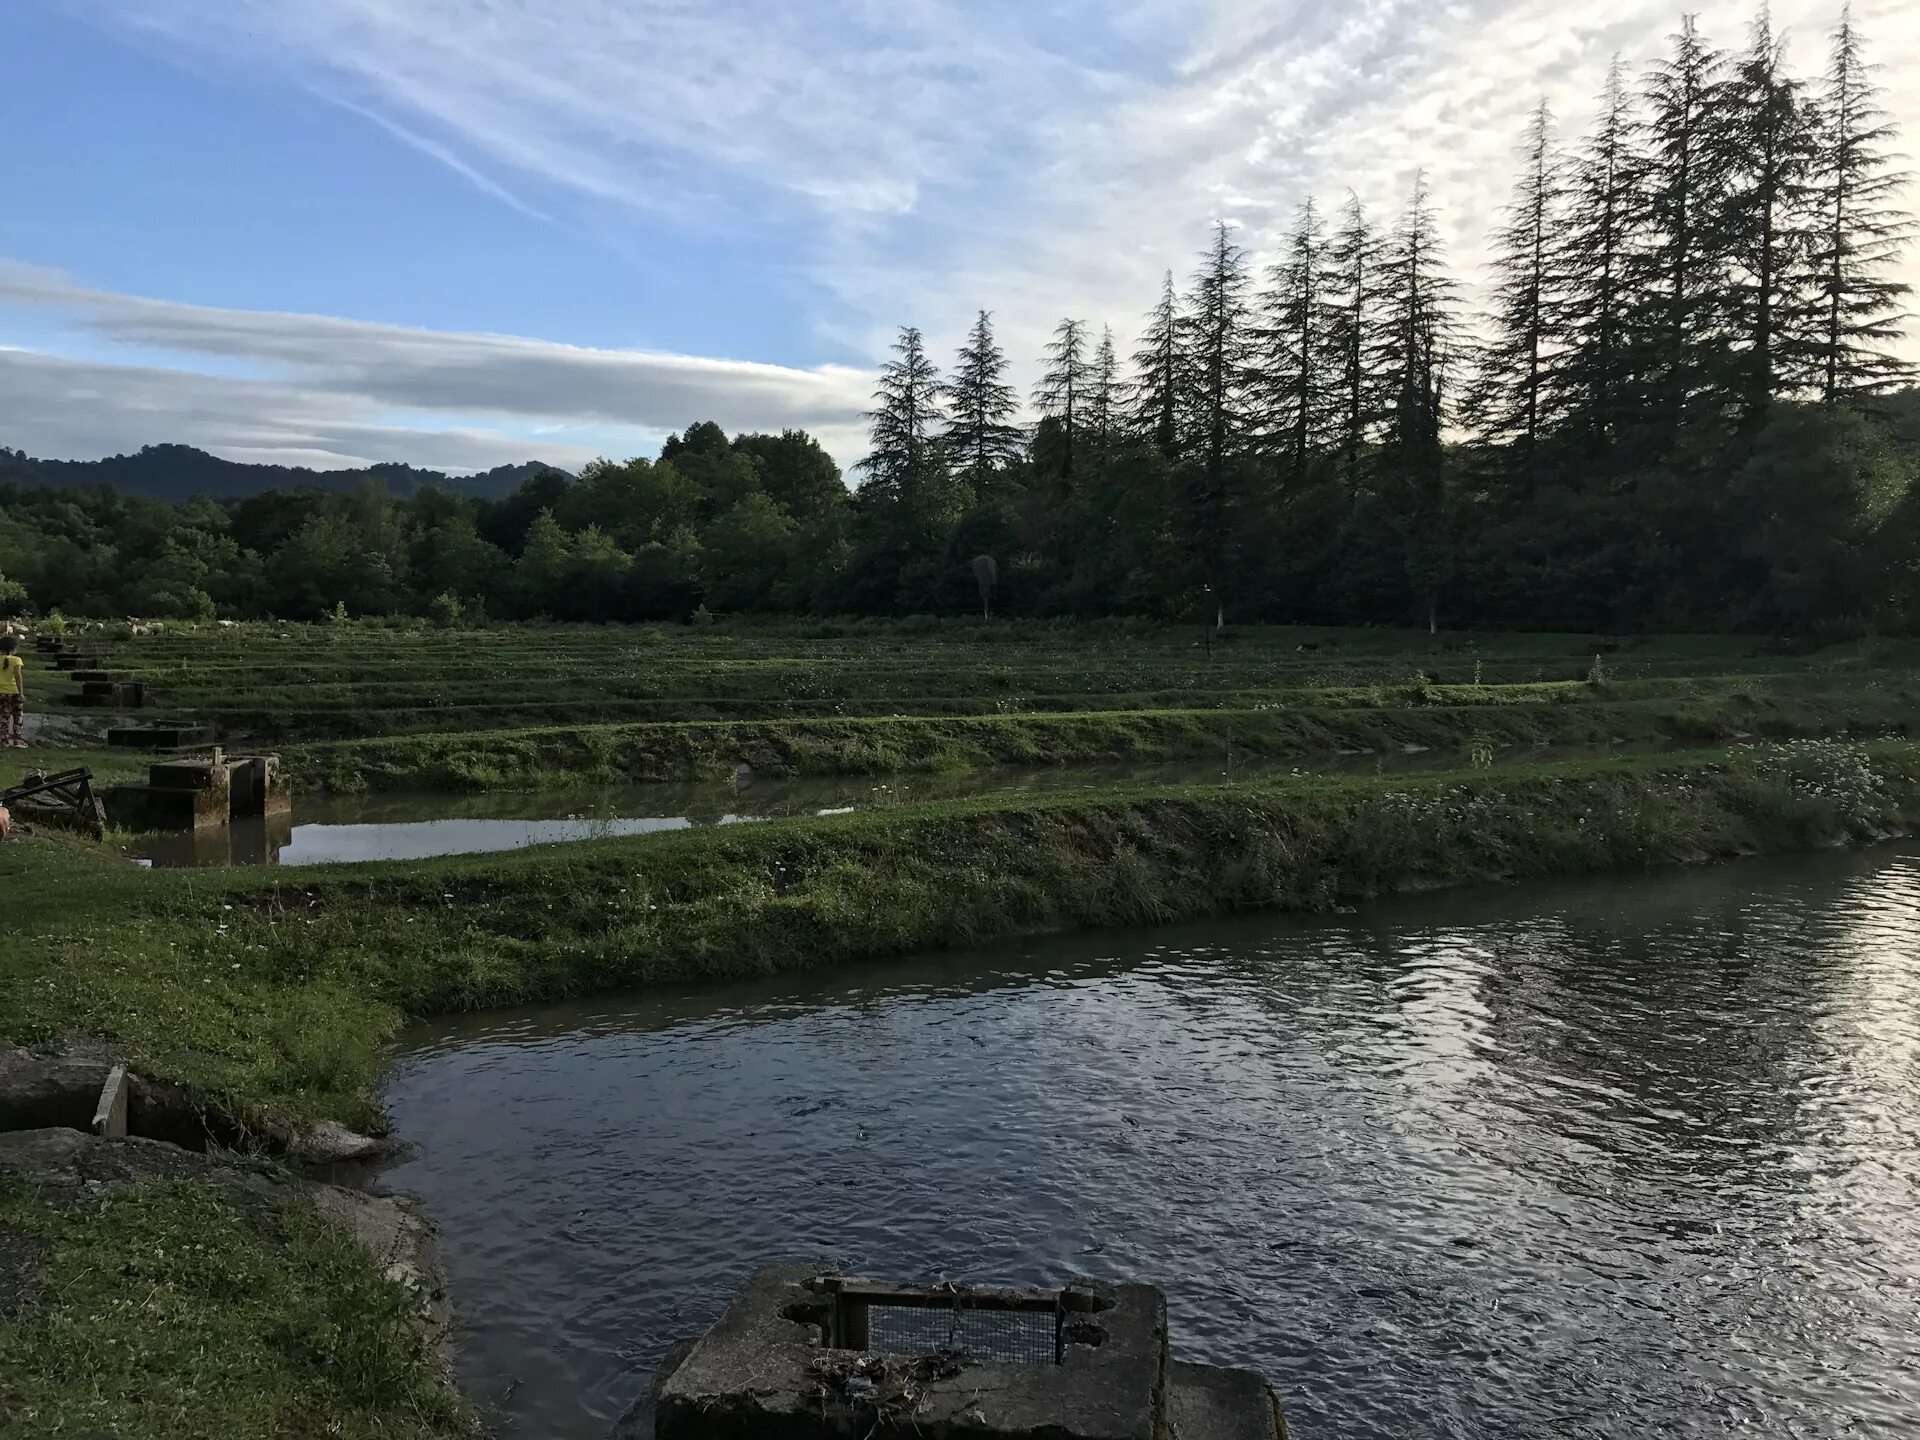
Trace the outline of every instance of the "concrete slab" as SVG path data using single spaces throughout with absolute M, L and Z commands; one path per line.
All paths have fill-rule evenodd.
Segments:
M 1153 1286 L 1082 1283 L 1054 1294 L 1058 1303 L 1059 1364 L 980 1361 L 963 1350 L 898 1356 L 841 1346 L 839 1276 L 817 1265 L 766 1265 L 753 1275 L 719 1321 L 660 1388 L 656 1422 L 656 1440 L 835 1440 L 915 1436 L 922 1440 L 978 1440 L 983 1434 L 1067 1440 L 1158 1440 L 1167 1374 L 1165 1300 Z M 942 1287 L 938 1300 L 963 1308 L 977 1298 L 985 1309 L 1005 1305 L 1006 1292 L 972 1292 L 966 1287 Z
M 1275 1397 L 1265 1378 L 1256 1372 L 1173 1362 L 1169 1369 L 1167 1440 L 1287 1440 L 1285 1423 Z

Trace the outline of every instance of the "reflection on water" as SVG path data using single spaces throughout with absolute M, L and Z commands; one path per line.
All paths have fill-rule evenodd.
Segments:
M 1169 1289 L 1177 1344 L 1193 1358 L 1263 1367 L 1303 1438 L 1912 1435 L 1920 1412 L 1920 848 L 1896 848 L 1677 874 L 1391 902 L 1343 919 L 1260 918 L 1132 934 L 1060 938 L 849 973 L 468 1019 L 412 1034 L 387 1093 L 399 1129 L 421 1147 L 385 1181 L 421 1194 L 440 1223 L 463 1328 L 462 1374 L 508 1435 L 597 1437 L 671 1341 L 704 1328 L 754 1261 L 800 1254 L 883 1275 L 1046 1281 L 1076 1272 L 1152 1279 Z
M 1109 787 L 1122 782 L 1151 784 L 1218 783 L 1287 773 L 1295 766 L 1273 762 L 1254 764 L 1224 755 L 1219 762 L 1004 770 L 706 783 L 657 783 L 460 796 L 438 793 L 302 797 L 293 816 L 234 823 L 230 830 L 138 837 L 128 853 L 157 866 L 186 866 L 275 864 L 305 865 L 501 851 L 534 845 L 795 816 L 839 813 L 926 800 Z M 1314 768 L 1443 768 L 1467 763 L 1466 756 L 1417 754 L 1331 756 Z

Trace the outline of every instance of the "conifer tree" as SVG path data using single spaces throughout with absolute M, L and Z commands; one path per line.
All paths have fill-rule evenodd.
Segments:
M 895 358 L 883 364 L 874 396 L 875 408 L 868 413 L 870 453 L 858 465 L 869 477 L 862 489 L 883 497 L 897 497 L 903 485 L 920 471 L 934 442 L 935 427 L 940 423 L 940 382 L 937 370 L 927 355 L 919 329 L 903 326 L 891 348 Z
M 1429 630 L 1437 629 L 1438 596 L 1451 568 L 1450 515 L 1442 434 L 1445 424 L 1445 367 L 1458 333 L 1456 287 L 1445 272 L 1441 244 L 1425 175 L 1420 172 L 1393 238 L 1386 262 L 1386 310 L 1391 326 L 1388 361 L 1393 386 L 1392 421 L 1386 445 L 1397 516 L 1405 538 L 1408 578 L 1422 601 Z
M 1185 526 L 1206 590 L 1211 594 L 1216 627 L 1224 620 L 1225 591 L 1236 545 L 1235 522 L 1245 497 L 1238 493 L 1241 468 L 1233 463 L 1248 449 L 1252 430 L 1250 408 L 1255 340 L 1250 303 L 1251 284 L 1245 250 L 1233 241 L 1231 228 L 1222 220 L 1215 223 L 1213 243 L 1203 253 L 1179 321 L 1184 367 L 1180 417 L 1185 433 L 1182 438 L 1182 485 L 1186 503 Z
M 1135 428 L 1171 460 L 1180 452 L 1179 420 L 1186 366 L 1172 271 L 1166 271 L 1160 297 L 1148 314 L 1148 323 L 1132 359 L 1137 376 L 1133 386 L 1133 421 Z
M 1110 441 L 1120 428 L 1125 398 L 1122 389 L 1117 354 L 1111 326 L 1103 326 L 1102 337 L 1096 349 L 1092 365 L 1087 407 L 1087 427 L 1094 438 L 1103 442 Z
M 1380 364 L 1386 318 L 1380 300 L 1381 243 L 1358 197 L 1350 192 L 1337 229 L 1329 241 L 1325 258 L 1326 321 L 1322 336 L 1321 368 L 1331 380 L 1333 442 L 1350 473 L 1376 436 L 1379 419 L 1385 408 L 1381 393 L 1383 368 Z
M 1810 323 L 1814 314 L 1803 261 L 1807 253 L 1807 187 L 1813 159 L 1812 130 L 1799 83 L 1787 73 L 1781 47 L 1764 8 L 1751 26 L 1748 49 L 1739 56 L 1723 86 L 1721 142 L 1727 146 L 1727 191 L 1719 220 L 1724 248 L 1731 261 L 1726 298 L 1733 343 L 1734 397 L 1742 421 L 1751 429 L 1765 422 L 1775 396 L 1792 391 L 1811 363 Z
M 1555 365 L 1559 361 L 1562 275 L 1558 241 L 1564 187 L 1563 163 L 1555 145 L 1551 112 L 1543 99 L 1532 112 L 1520 151 L 1524 166 L 1504 225 L 1495 238 L 1493 304 L 1475 400 L 1477 427 L 1485 439 L 1503 448 L 1508 464 L 1526 494 L 1536 485 L 1542 434 L 1549 427 Z
M 1701 400 L 1712 400 L 1725 384 L 1727 339 L 1726 256 L 1720 218 L 1724 212 L 1729 156 L 1717 105 L 1725 59 L 1702 39 L 1690 15 L 1672 38 L 1672 54 L 1656 65 L 1647 82 L 1651 242 L 1639 258 L 1651 376 L 1646 398 L 1659 428 L 1671 435 Z
M 1632 332 L 1632 268 L 1647 237 L 1646 163 L 1634 143 L 1632 109 L 1621 62 L 1616 55 L 1610 67 L 1595 131 L 1580 147 L 1569 176 L 1569 212 L 1559 259 L 1566 282 L 1559 322 L 1568 348 L 1557 373 L 1558 398 L 1578 442 L 1606 463 L 1613 455 L 1634 408 L 1635 365 Z
M 1255 342 L 1250 305 L 1250 281 L 1245 250 L 1234 242 L 1226 222 L 1215 222 L 1213 242 L 1204 253 L 1180 320 L 1187 362 L 1183 410 L 1190 444 L 1211 484 L 1217 485 L 1228 458 L 1246 446 L 1251 426 L 1250 399 Z
M 1848 7 L 1831 36 L 1831 54 L 1818 107 L 1808 198 L 1811 216 L 1814 307 L 1811 329 L 1813 381 L 1825 406 L 1857 403 L 1913 377 L 1913 367 L 1887 351 L 1902 333 L 1902 307 L 1910 288 L 1890 273 L 1912 232 L 1912 220 L 1895 202 L 1909 176 L 1895 170 L 1888 148 L 1898 133 L 1883 108 Z
M 1259 333 L 1261 359 L 1255 381 L 1258 401 L 1267 418 L 1267 439 L 1296 479 L 1305 472 L 1311 457 L 1325 448 L 1332 419 L 1332 375 L 1324 365 L 1331 326 L 1327 293 L 1328 244 L 1324 221 L 1311 197 L 1299 207 L 1281 259 L 1272 267 L 1269 290 L 1264 299 L 1265 319 Z
M 991 490 L 1001 469 L 1020 455 L 1021 429 L 1011 421 L 1016 407 L 1014 388 L 1003 380 L 1008 362 L 992 334 L 990 311 L 980 310 L 943 392 L 949 419 L 942 439 L 950 461 L 976 494 Z
M 1084 321 L 1067 317 L 1060 321 L 1049 344 L 1045 347 L 1046 365 L 1033 397 L 1034 406 L 1043 414 L 1058 421 L 1061 444 L 1061 476 L 1070 481 L 1073 476 L 1076 444 L 1086 420 L 1086 409 L 1093 384 L 1093 370 Z

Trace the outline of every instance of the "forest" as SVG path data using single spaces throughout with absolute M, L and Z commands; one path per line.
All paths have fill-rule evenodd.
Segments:
M 621 621 L 735 613 L 1134 615 L 1213 623 L 1258 621 L 1624 631 L 1751 630 L 1825 638 L 1920 629 L 1920 394 L 1901 355 L 1908 293 L 1897 268 L 1912 229 L 1894 133 L 1852 17 L 1840 15 L 1816 75 L 1797 73 L 1764 13 L 1726 50 L 1685 20 L 1645 74 L 1613 64 L 1585 129 L 1566 137 L 1543 102 L 1517 140 L 1518 171 L 1477 308 L 1443 252 L 1437 195 L 1419 178 L 1393 216 L 1303 198 L 1283 234 L 1255 236 L 1220 222 L 1183 281 L 1170 271 L 1125 354 L 1110 324 L 1063 318 L 1024 398 L 984 308 L 945 368 L 915 327 L 902 327 L 877 380 L 868 452 L 850 490 L 831 457 L 806 433 L 728 435 L 706 422 L 670 439 L 657 457 L 589 464 L 577 477 L 535 466 L 512 492 L 489 499 L 428 481 L 397 497 L 378 474 L 347 490 L 308 487 L 176 502 L 45 482 L 23 456 L 0 479 L 0 610 L 194 617 L 424 616 L 442 623 L 497 618 Z

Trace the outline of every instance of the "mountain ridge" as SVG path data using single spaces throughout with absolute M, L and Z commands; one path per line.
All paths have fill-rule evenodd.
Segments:
M 229 461 L 187 444 L 164 443 L 144 446 L 139 451 L 87 461 L 40 459 L 0 445 L 0 484 L 67 486 L 110 485 L 125 493 L 175 502 L 203 494 L 217 500 L 239 499 L 273 490 L 347 491 L 370 479 L 383 482 L 391 493 L 405 498 L 430 485 L 474 498 L 499 499 L 513 492 L 528 479 L 550 470 L 574 478 L 561 467 L 530 460 L 468 475 L 453 475 L 400 462 L 378 462 L 358 469 L 318 470 L 305 467 Z

